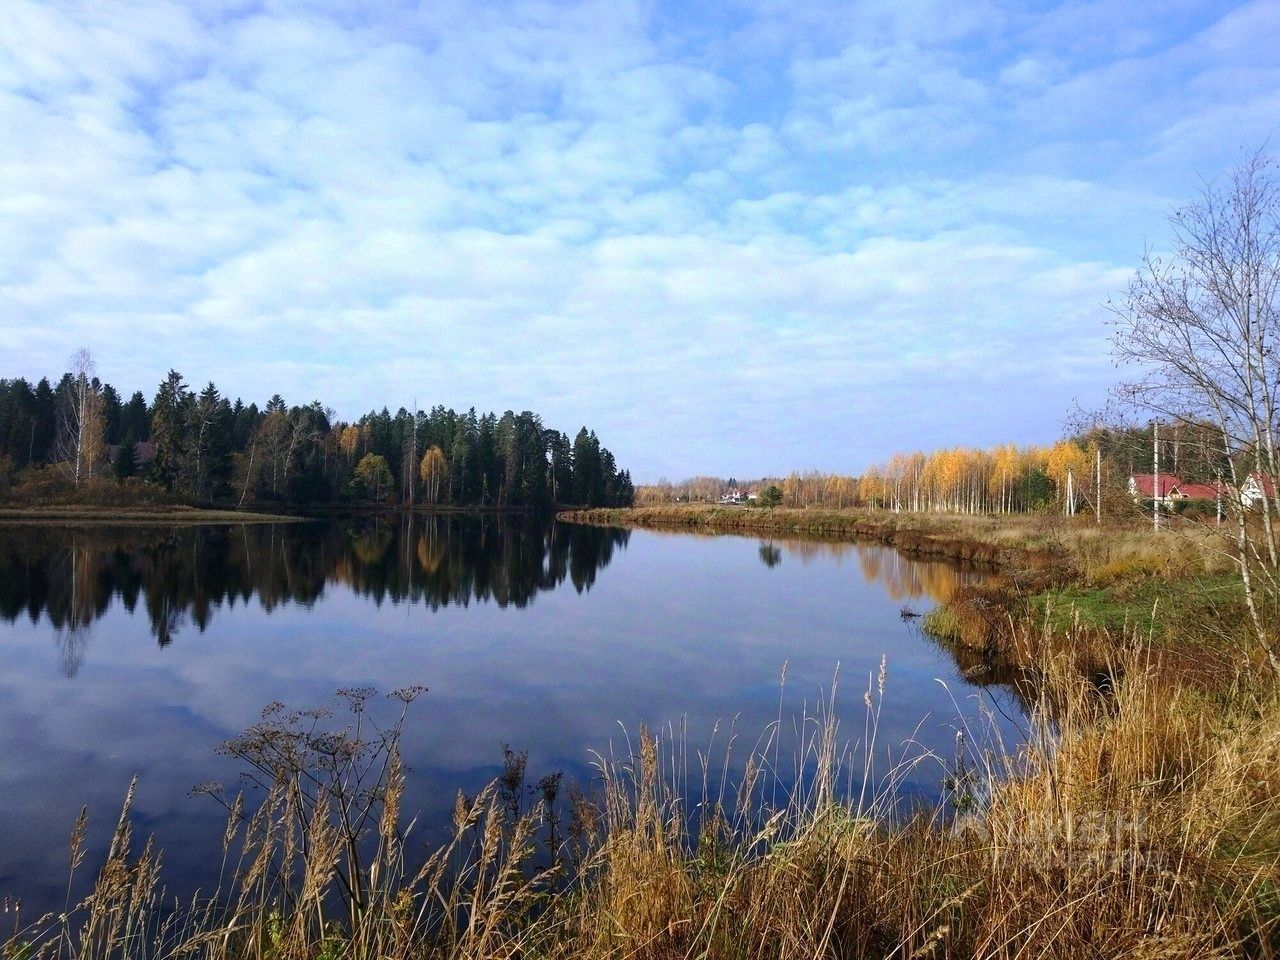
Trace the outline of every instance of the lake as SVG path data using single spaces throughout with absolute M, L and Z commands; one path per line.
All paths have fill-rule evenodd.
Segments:
M 925 611 L 959 585 L 988 575 L 953 564 L 912 560 L 883 545 L 700 536 L 456 516 L 395 516 L 306 523 L 153 529 L 0 525 L 0 896 L 22 896 L 28 910 L 61 907 L 67 875 L 67 837 L 83 803 L 90 807 L 90 850 L 100 856 L 131 778 L 138 774 L 137 833 L 154 834 L 165 853 L 165 881 L 175 894 L 212 884 L 219 862 L 223 811 L 191 788 L 214 777 L 235 787 L 237 768 L 213 752 L 276 700 L 301 709 L 332 703 L 337 689 L 365 684 L 384 692 L 418 682 L 430 688 L 412 707 L 405 747 L 411 778 L 405 809 L 421 811 L 426 835 L 447 821 L 457 790 L 476 791 L 501 771 L 502 745 L 528 751 L 530 777 L 563 769 L 567 782 L 591 783 L 593 751 L 626 756 L 642 722 L 721 752 L 736 734 L 735 762 L 782 713 L 785 732 L 829 692 L 838 668 L 841 729 L 851 741 L 863 735 L 864 692 L 886 658 L 887 677 L 876 749 L 880 756 L 939 755 L 913 768 L 899 788 L 904 797 L 935 800 L 961 725 L 993 724 L 1005 736 L 1016 737 L 1018 707 L 1007 688 L 974 686 L 948 653 L 927 640 L 901 610 Z

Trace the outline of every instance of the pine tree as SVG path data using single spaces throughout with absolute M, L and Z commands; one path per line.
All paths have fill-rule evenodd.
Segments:
M 119 481 L 136 475 L 137 446 L 131 434 L 127 434 L 118 448 L 113 464 L 113 471 L 115 476 Z
M 188 409 L 192 401 L 191 395 L 180 373 L 171 369 L 166 378 L 160 385 L 153 403 L 150 433 L 156 450 L 150 469 L 150 477 L 171 490 L 179 478 L 187 443 L 187 421 Z
M 136 442 L 146 441 L 150 436 L 150 415 L 144 395 L 141 391 L 136 391 L 121 409 L 119 425 L 119 433 L 120 437 L 131 435 Z

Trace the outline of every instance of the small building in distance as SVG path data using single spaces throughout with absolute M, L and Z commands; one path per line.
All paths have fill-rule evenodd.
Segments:
M 1261 506 L 1264 498 L 1274 500 L 1276 487 L 1276 478 L 1255 472 L 1249 475 L 1241 487 L 1240 494 L 1242 505 L 1247 509 Z
M 1181 479 L 1174 474 L 1160 473 L 1157 486 L 1156 474 L 1134 474 L 1129 479 L 1129 493 L 1136 500 L 1158 500 L 1163 504 L 1170 504 L 1174 498 L 1173 494 L 1182 484 Z
M 1129 478 L 1129 494 L 1136 500 L 1154 500 L 1158 497 L 1162 504 L 1169 505 L 1178 501 L 1214 501 L 1232 489 L 1226 484 L 1211 483 L 1207 484 L 1185 482 L 1178 475 L 1161 473 L 1159 477 L 1159 493 L 1157 494 L 1156 482 L 1154 474 L 1135 474 Z
M 1225 485 L 1211 484 L 1201 484 L 1183 483 L 1176 487 L 1170 495 L 1176 500 L 1199 501 L 1215 501 L 1229 488 Z

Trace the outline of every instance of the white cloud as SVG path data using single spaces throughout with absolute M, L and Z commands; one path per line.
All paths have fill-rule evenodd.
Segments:
M 1260 139 L 1280 117 L 1280 56 L 1259 41 L 1275 8 L 1255 3 L 1213 21 L 1177 5 L 1155 26 L 1101 4 L 1064 6 L 1037 17 L 1018 9 L 922 10 L 895 2 L 826 8 L 759 3 L 724 9 L 725 27 L 712 35 L 681 22 L 685 12 L 642 4 L 443 4 L 421 12 L 387 3 L 344 18 L 310 2 L 189 6 L 164 0 L 53 6 L 13 0 L 0 13 L 0 360 L 5 374 L 56 374 L 72 349 L 87 344 L 113 383 L 150 390 L 168 366 L 259 401 L 277 391 L 297 401 L 319 395 L 350 417 L 373 405 L 419 402 L 536 409 L 562 430 L 589 422 L 640 477 L 710 470 L 759 473 L 803 464 L 854 469 L 898 446 L 1052 436 L 1072 396 L 1094 397 L 1109 376 L 1100 309 L 1199 164 L 1230 161 L 1221 138 Z

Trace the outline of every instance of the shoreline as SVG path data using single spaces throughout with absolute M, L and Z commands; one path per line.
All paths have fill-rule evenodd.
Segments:
M 257 523 L 305 523 L 314 519 L 308 516 L 174 505 L 166 505 L 119 507 L 91 505 L 58 505 L 34 507 L 0 507 L 0 525 L 72 525 L 147 526 L 182 526 Z
M 800 508 L 767 508 L 727 507 L 708 505 L 573 509 L 557 513 L 557 519 L 563 522 L 719 534 L 797 534 L 830 539 L 869 540 L 891 546 L 907 555 L 929 559 L 944 559 L 984 564 L 998 567 L 1040 565 L 1054 558 L 1059 551 L 1024 518 L 883 513 L 863 510 L 812 510 Z
M 77 524 L 123 526 L 181 526 L 256 523 L 307 523 L 354 517 L 371 517 L 400 515 L 425 516 L 527 517 L 534 515 L 534 511 L 492 507 L 372 505 L 299 505 L 287 508 L 291 512 L 282 512 L 224 507 L 203 507 L 181 504 L 162 504 L 119 506 L 96 504 L 50 504 L 27 506 L 0 506 L 0 525 Z

